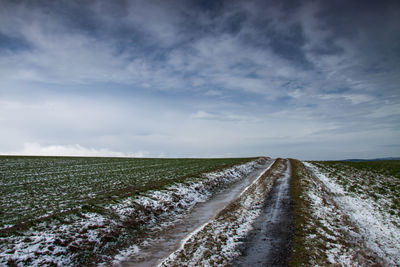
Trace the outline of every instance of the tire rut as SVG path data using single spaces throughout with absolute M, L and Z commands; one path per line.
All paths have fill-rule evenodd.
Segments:
M 289 190 L 289 183 L 291 168 L 289 160 L 286 160 L 286 169 L 276 181 L 271 191 L 266 200 L 265 205 L 260 216 L 256 220 L 253 225 L 253 229 L 244 242 L 242 250 L 242 255 L 234 262 L 233 266 L 288 266 L 288 259 L 291 249 L 291 243 L 293 228 L 292 207 L 293 205 Z

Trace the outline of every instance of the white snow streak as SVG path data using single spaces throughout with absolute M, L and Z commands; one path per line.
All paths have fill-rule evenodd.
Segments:
M 385 260 L 391 265 L 400 265 L 400 228 L 387 218 L 393 219 L 390 215 L 386 214 L 384 210 L 379 207 L 379 204 L 371 199 L 362 198 L 354 194 L 347 192 L 339 185 L 319 171 L 317 167 L 312 164 L 307 162 L 303 162 L 308 168 L 312 170 L 316 177 L 330 190 L 334 197 L 335 201 L 344 212 L 348 215 L 351 220 L 359 229 L 360 233 L 365 239 L 367 246 Z M 397 218 L 398 225 L 400 225 L 400 219 Z

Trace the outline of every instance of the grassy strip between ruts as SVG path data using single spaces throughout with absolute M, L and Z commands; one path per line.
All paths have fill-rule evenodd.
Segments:
M 311 213 L 310 206 L 304 201 L 305 191 L 304 187 L 302 184 L 304 179 L 302 174 L 305 170 L 304 165 L 299 161 L 295 159 L 290 159 L 291 167 L 292 167 L 291 171 L 290 188 L 290 194 L 293 200 L 293 212 L 294 226 L 292 246 L 292 253 L 290 257 L 288 262 L 290 266 L 303 266 L 309 264 L 312 252 L 305 245 L 307 237 L 307 234 L 304 230 L 306 222 L 311 219 Z

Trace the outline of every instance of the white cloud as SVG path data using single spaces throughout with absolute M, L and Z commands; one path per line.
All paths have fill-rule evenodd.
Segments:
M 198 111 L 194 114 L 192 114 L 192 118 L 197 119 L 216 119 L 217 117 L 216 115 L 212 114 L 202 111 Z
M 374 99 L 372 96 L 364 94 L 324 94 L 317 96 L 321 99 L 326 100 L 338 100 L 343 99 L 348 101 L 355 105 L 371 101 Z
M 208 96 L 220 96 L 224 94 L 221 92 L 222 91 L 217 90 L 209 90 L 205 92 L 205 95 Z
M 354 104 L 358 104 L 367 102 L 372 100 L 375 99 L 371 96 L 363 94 L 344 94 L 343 97 L 344 98 L 347 100 L 351 101 Z
M 22 150 L 18 151 L 2 153 L 4 155 L 19 155 L 42 156 L 79 156 L 102 157 L 146 157 L 148 153 L 146 152 L 138 152 L 128 153 L 112 151 L 104 148 L 100 149 L 88 148 L 82 146 L 78 144 L 70 145 L 42 145 L 38 143 L 25 143 Z
M 384 105 L 375 110 L 371 111 L 367 116 L 369 118 L 383 118 L 391 116 L 395 116 L 399 118 L 400 116 L 400 104 L 388 104 Z

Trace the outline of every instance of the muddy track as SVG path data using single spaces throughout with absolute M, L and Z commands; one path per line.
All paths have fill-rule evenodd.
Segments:
M 290 254 L 291 248 L 291 240 L 293 228 L 292 209 L 292 200 L 289 192 L 290 166 L 290 162 L 286 159 L 286 169 L 276 181 L 266 201 L 261 214 L 256 220 L 253 225 L 254 229 L 249 234 L 245 240 L 242 249 L 242 255 L 233 264 L 233 266 L 288 266 L 287 260 Z
M 198 204 L 187 217 L 172 227 L 160 232 L 157 238 L 153 240 L 148 240 L 148 246 L 145 248 L 141 248 L 141 255 L 137 257 L 133 257 L 121 263 L 122 266 L 127 267 L 140 267 L 155 266 L 164 258 L 174 251 L 178 249 L 182 241 L 196 229 L 210 220 L 231 202 L 263 172 L 273 164 L 273 160 L 268 160 L 246 177 L 234 184 L 218 193 L 211 199 L 206 202 Z

